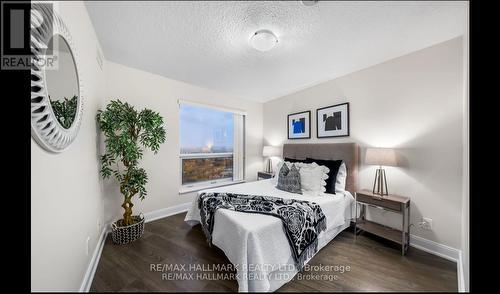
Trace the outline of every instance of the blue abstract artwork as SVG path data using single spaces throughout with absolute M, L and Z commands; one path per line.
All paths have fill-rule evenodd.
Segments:
M 305 118 L 302 118 L 298 119 L 293 119 L 292 121 L 293 129 L 293 133 L 296 134 L 305 133 Z

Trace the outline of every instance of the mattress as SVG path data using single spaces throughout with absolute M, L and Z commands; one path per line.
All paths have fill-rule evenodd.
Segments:
M 282 221 L 278 218 L 267 215 L 239 212 L 226 209 L 218 209 L 215 215 L 212 237 L 212 244 L 223 250 L 227 257 L 235 266 L 237 270 L 236 278 L 239 286 L 239 292 L 257 291 L 262 292 L 274 291 L 292 279 L 298 271 L 293 267 L 294 263 L 290 246 L 283 230 Z M 276 197 L 303 200 L 314 202 L 320 205 L 326 217 L 327 229 L 318 236 L 318 251 L 330 242 L 336 235 L 349 226 L 351 218 L 354 214 L 354 197 L 348 192 L 334 194 L 296 194 L 276 189 L 275 184 L 272 179 L 264 180 L 199 191 L 198 196 L 204 192 L 223 192 Z M 185 220 L 189 225 L 197 225 L 200 221 L 200 212 L 198 208 L 197 196 L 186 215 Z

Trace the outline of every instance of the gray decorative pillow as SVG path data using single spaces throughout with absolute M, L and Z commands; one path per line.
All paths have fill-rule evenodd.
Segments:
M 276 187 L 281 190 L 293 193 L 302 194 L 299 170 L 296 168 L 295 164 L 292 164 L 291 168 L 288 168 L 287 164 L 283 164 L 279 171 L 278 178 L 278 183 Z

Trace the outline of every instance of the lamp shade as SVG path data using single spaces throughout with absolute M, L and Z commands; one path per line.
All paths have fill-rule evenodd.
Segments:
M 281 154 L 281 148 L 276 146 L 264 146 L 263 149 L 263 156 L 265 157 L 280 156 Z
M 395 152 L 393 149 L 385 148 L 368 148 L 366 152 L 365 163 L 370 165 L 391 166 L 395 166 L 397 165 Z

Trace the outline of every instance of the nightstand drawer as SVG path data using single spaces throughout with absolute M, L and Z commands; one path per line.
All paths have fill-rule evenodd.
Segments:
M 380 206 L 386 208 L 396 211 L 402 211 L 402 205 L 401 203 L 382 198 L 380 199 L 375 197 L 369 196 L 362 194 L 357 193 L 356 198 L 358 202 L 359 202 L 376 205 L 376 206 Z

